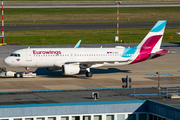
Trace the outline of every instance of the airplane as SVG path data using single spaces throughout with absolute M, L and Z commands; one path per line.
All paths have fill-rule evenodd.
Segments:
M 166 24 L 166 20 L 159 20 L 155 25 L 141 42 L 140 44 L 134 47 L 130 48 L 130 47 L 126 48 L 122 46 L 117 46 L 114 48 L 79 48 L 79 44 L 78 47 L 70 48 L 31 48 L 29 47 L 27 48 L 14 51 L 10 56 L 6 57 L 3 61 L 6 65 L 14 67 L 23 67 L 27 69 L 27 71 L 29 67 L 43 68 L 47 68 L 49 70 L 59 70 L 61 69 L 64 75 L 73 75 L 78 74 L 81 72 L 86 71 L 86 77 L 92 77 L 92 73 L 90 72 L 90 68 L 98 68 L 104 66 L 111 66 L 128 65 L 144 61 L 149 59 L 153 59 L 164 55 L 169 52 L 168 50 L 160 49 L 161 44 Z
M 177 36 L 179 34 L 180 35 L 179 31 L 178 33 L 177 31 L 176 34 Z

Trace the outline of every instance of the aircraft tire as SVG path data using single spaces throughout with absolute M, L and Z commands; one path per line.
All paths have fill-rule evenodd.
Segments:
M 86 72 L 86 77 L 92 77 L 92 73 L 90 72 Z

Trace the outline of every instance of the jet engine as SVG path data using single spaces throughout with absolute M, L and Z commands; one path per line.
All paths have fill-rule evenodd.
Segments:
M 80 69 L 79 65 L 74 65 L 66 64 L 62 66 L 62 71 L 64 75 L 72 75 L 79 74 L 81 70 Z

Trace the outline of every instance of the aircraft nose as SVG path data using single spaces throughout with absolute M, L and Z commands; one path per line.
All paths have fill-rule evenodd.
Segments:
M 8 65 L 8 61 L 6 57 L 3 61 L 6 65 Z
M 11 61 L 8 57 L 3 60 L 3 61 L 6 65 L 11 66 L 12 63 L 12 59 Z

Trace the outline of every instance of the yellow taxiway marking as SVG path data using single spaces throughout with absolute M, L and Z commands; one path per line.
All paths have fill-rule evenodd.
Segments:
M 173 79 L 180 80 L 179 78 L 175 78 Z
M 175 69 L 175 67 L 170 66 L 157 63 L 150 62 L 144 61 L 144 62 L 152 64 L 161 66 L 170 68 Z

